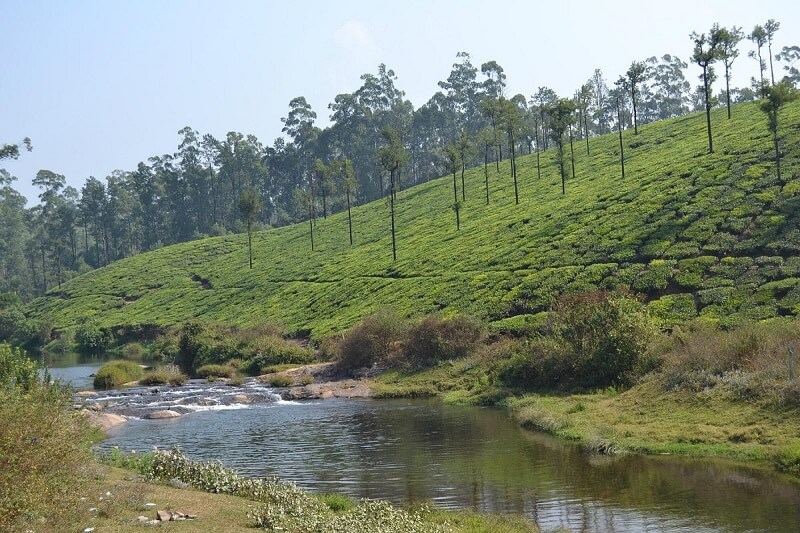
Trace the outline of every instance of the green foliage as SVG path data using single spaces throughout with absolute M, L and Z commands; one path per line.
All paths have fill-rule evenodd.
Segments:
M 75 332 L 75 340 L 79 350 L 89 353 L 101 353 L 109 348 L 113 340 L 112 335 L 106 330 L 102 328 L 95 322 L 84 322 L 77 326 Z
M 229 366 L 217 364 L 206 364 L 197 369 L 196 373 L 197 377 L 202 378 L 216 377 L 229 378 L 235 371 Z
M 137 469 L 146 479 L 164 481 L 179 480 L 198 490 L 247 498 L 260 504 L 248 514 L 254 526 L 271 531 L 301 531 L 311 533 L 345 532 L 358 531 L 367 533 L 372 532 L 420 533 L 446 531 L 443 526 L 426 522 L 424 518 L 428 512 L 425 507 L 411 512 L 398 509 L 386 502 L 365 500 L 358 504 L 345 497 L 313 496 L 300 489 L 294 484 L 281 481 L 276 478 L 257 479 L 245 478 L 216 462 L 208 463 L 190 461 L 177 448 L 170 451 L 155 450 L 152 454 L 132 458 L 113 451 L 102 458 L 105 463 Z
M 683 328 L 676 329 L 666 342 L 659 345 L 657 355 L 660 360 L 658 378 L 665 390 L 698 392 L 713 390 L 723 391 L 735 399 L 746 401 L 760 401 L 781 406 L 800 406 L 800 382 L 790 377 L 790 370 L 800 366 L 800 345 L 800 323 L 796 320 L 774 319 L 766 322 L 746 324 L 731 330 L 722 329 L 718 323 L 698 321 L 690 323 Z
M 179 367 L 175 365 L 160 366 L 153 370 L 146 372 L 138 382 L 142 385 L 161 385 L 168 384 L 174 386 L 181 386 L 186 383 L 188 377 L 180 371 Z
M 790 473 L 796 476 L 800 476 L 800 443 L 784 447 L 778 451 L 775 457 L 775 463 L 777 468 L 781 471 Z
M 693 114 L 642 126 L 636 139 L 642 144 L 626 152 L 626 181 L 619 180 L 618 140 L 610 134 L 590 138 L 591 155 L 576 151 L 576 175 L 562 197 L 558 167 L 543 164 L 541 181 L 537 178 L 536 155 L 517 157 L 520 204 L 516 205 L 507 166 L 490 183 L 490 206 L 478 195 L 466 198 L 460 209 L 462 231 L 456 232 L 452 218 L 452 175 L 397 192 L 396 212 L 399 259 L 392 264 L 386 207 L 382 200 L 353 208 L 354 247 L 348 246 L 348 220 L 345 212 L 315 221 L 315 252 L 308 253 L 307 223 L 253 233 L 253 252 L 260 267 L 250 271 L 241 267 L 247 259 L 242 235 L 229 235 L 180 244 L 126 259 L 63 283 L 61 292 L 33 301 L 26 310 L 34 320 L 50 314 L 58 328 L 71 327 L 87 316 L 106 329 L 125 324 L 177 325 L 192 320 L 233 324 L 243 328 L 277 320 L 291 331 L 308 330 L 314 340 L 345 331 L 389 301 L 403 317 L 440 311 L 446 316 L 462 312 L 490 322 L 545 312 L 560 294 L 624 287 L 646 292 L 649 302 L 677 294 L 693 294 L 720 287 L 734 287 L 737 293 L 728 301 L 711 303 L 697 297 L 697 313 L 735 324 L 744 320 L 797 314 L 788 294 L 776 293 L 775 305 L 757 302 L 759 286 L 798 275 L 788 271 L 800 250 L 798 173 L 800 130 L 788 126 L 800 122 L 800 102 L 791 102 L 780 109 L 785 187 L 778 184 L 773 166 L 774 144 L 757 103 L 738 104 L 730 120 L 724 120 L 725 109 L 713 110 L 715 154 L 706 158 L 705 116 Z M 661 317 L 668 328 L 688 314 L 683 300 L 670 302 Z M 482 191 L 485 183 L 482 166 L 465 171 L 466 190 Z M 779 264 L 760 264 L 753 261 L 760 256 L 780 257 Z M 552 161 L 553 149 L 539 153 L 544 162 Z
M 518 345 L 511 357 L 498 363 L 497 374 L 501 381 L 512 387 L 553 389 L 602 388 L 612 385 L 629 385 L 632 381 L 634 372 L 644 356 L 655 331 L 641 302 L 631 296 L 621 293 L 594 292 L 563 296 L 554 304 L 545 335 L 530 340 L 525 346 Z
M 0 389 L 8 388 L 13 389 L 20 389 L 24 391 L 28 391 L 35 387 L 39 382 L 38 368 L 35 362 L 27 357 L 23 350 L 12 347 L 6 343 L 0 343 Z
M 365 317 L 361 323 L 346 333 L 340 344 L 338 365 L 343 369 L 351 371 L 363 368 L 370 368 L 377 362 L 384 362 L 399 349 L 398 343 L 404 336 L 408 326 L 407 321 L 392 310 L 385 310 Z
M 277 374 L 266 377 L 267 381 L 272 387 L 288 387 L 292 385 L 294 381 L 290 376 L 283 374 Z
M 429 365 L 444 360 L 465 357 L 473 352 L 481 339 L 483 333 L 481 323 L 469 317 L 459 316 L 444 319 L 435 315 L 431 315 L 410 326 L 404 338 L 402 355 L 404 363 L 419 366 Z
M 113 389 L 121 387 L 123 384 L 140 380 L 144 375 L 143 369 L 135 362 L 124 360 L 115 360 L 103 365 L 95 374 L 93 385 L 96 390 Z
M 70 531 L 79 521 L 83 511 L 79 498 L 89 481 L 89 446 L 92 433 L 82 415 L 73 409 L 70 393 L 55 386 L 39 383 L 35 373 L 35 366 L 30 366 L 21 352 L 12 350 L 5 345 L 0 345 L 0 421 L 0 527 L 1 531 Z M 26 387 L 9 386 L 9 362 L 18 375 L 10 377 L 18 384 L 28 382 Z

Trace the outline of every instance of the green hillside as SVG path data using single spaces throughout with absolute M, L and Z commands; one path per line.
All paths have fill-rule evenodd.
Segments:
M 315 337 L 348 327 L 372 311 L 389 305 L 404 313 L 464 311 L 492 322 L 543 311 L 558 293 L 624 286 L 645 294 L 654 313 L 669 323 L 699 315 L 727 322 L 800 314 L 800 101 L 781 110 L 786 185 L 777 183 L 773 160 L 774 153 L 764 114 L 753 104 L 737 105 L 730 122 L 722 109 L 712 115 L 716 154 L 708 155 L 704 114 L 695 114 L 641 127 L 639 136 L 625 131 L 626 179 L 620 178 L 617 134 L 590 139 L 591 156 L 582 141 L 575 144 L 576 180 L 569 179 L 564 197 L 551 150 L 542 154 L 542 179 L 537 179 L 535 155 L 519 158 L 520 204 L 516 206 L 508 161 L 502 161 L 499 175 L 490 167 L 490 205 L 485 205 L 482 166 L 467 172 L 467 200 L 461 211 L 461 230 L 457 232 L 452 205 L 452 177 L 445 177 L 398 193 L 398 260 L 392 263 L 389 208 L 383 200 L 353 210 L 355 246 L 349 247 L 346 212 L 317 221 L 314 252 L 310 248 L 307 223 L 254 234 L 255 269 L 248 270 L 247 235 L 232 235 L 180 244 L 130 258 L 74 279 L 28 306 L 31 316 L 51 316 L 57 327 L 67 327 L 89 318 L 104 326 L 131 324 L 174 324 L 194 318 L 246 325 L 267 321 L 283 323 L 289 331 L 310 331 Z

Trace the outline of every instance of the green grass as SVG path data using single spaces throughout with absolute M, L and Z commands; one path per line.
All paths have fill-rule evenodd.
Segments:
M 542 154 L 542 180 L 536 178 L 536 155 L 518 159 L 521 204 L 515 205 L 508 160 L 501 163 L 500 175 L 490 168 L 491 205 L 484 205 L 482 166 L 466 172 L 467 200 L 461 211 L 462 229 L 456 232 L 452 209 L 452 177 L 446 177 L 399 192 L 397 205 L 398 261 L 392 263 L 388 208 L 382 200 L 353 209 L 355 247 L 348 246 L 346 212 L 317 221 L 314 253 L 310 249 L 307 223 L 256 233 L 254 239 L 255 269 L 247 269 L 247 236 L 239 234 L 185 243 L 132 257 L 76 278 L 28 305 L 28 312 L 35 317 L 49 316 L 60 329 L 87 319 L 105 327 L 136 324 L 172 325 L 195 318 L 245 326 L 266 322 L 282 323 L 289 332 L 309 333 L 316 338 L 348 328 L 368 314 L 392 304 L 402 314 L 422 314 L 436 311 L 468 313 L 492 324 L 516 316 L 537 316 L 560 293 L 624 286 L 646 295 L 654 314 L 667 323 L 679 322 L 697 315 L 727 324 L 776 316 L 796 315 L 800 309 L 800 149 L 800 101 L 787 105 L 781 113 L 786 185 L 777 183 L 765 117 L 754 104 L 737 104 L 730 122 L 722 109 L 712 114 L 716 153 L 707 155 L 704 114 L 695 114 L 644 126 L 637 137 L 625 131 L 626 179 L 620 179 L 616 134 L 591 139 L 591 155 L 587 157 L 583 144 L 576 145 L 576 179 L 568 179 L 566 196 L 562 196 L 552 151 Z

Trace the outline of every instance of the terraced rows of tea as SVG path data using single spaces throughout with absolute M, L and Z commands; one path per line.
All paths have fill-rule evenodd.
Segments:
M 753 104 L 737 105 L 729 122 L 721 109 L 713 114 L 715 153 L 708 155 L 704 114 L 695 114 L 641 127 L 639 135 L 624 132 L 626 178 L 620 176 L 618 139 L 615 133 L 591 139 L 589 156 L 584 142 L 575 142 L 575 179 L 568 178 L 566 195 L 562 195 L 553 149 L 541 154 L 542 177 L 537 179 L 536 154 L 518 159 L 520 205 L 515 205 L 508 160 L 502 162 L 499 173 L 490 165 L 490 204 L 485 204 L 483 166 L 466 171 L 466 202 L 461 209 L 461 230 L 457 232 L 452 204 L 452 175 L 399 192 L 397 201 L 398 259 L 392 262 L 389 209 L 385 200 L 353 209 L 355 246 L 348 245 L 347 215 L 343 212 L 318 221 L 315 231 L 315 252 L 310 249 L 308 222 L 254 234 L 255 269 L 248 270 L 246 234 L 231 235 L 180 244 L 132 257 L 74 279 L 28 306 L 30 315 L 51 316 L 57 327 L 67 327 L 87 318 L 104 326 L 179 323 L 190 319 L 213 320 L 244 325 L 267 321 L 283 323 L 289 331 L 308 331 L 315 337 L 347 328 L 371 311 L 390 306 L 404 313 L 465 312 L 501 325 L 521 321 L 545 310 L 554 297 L 561 293 L 624 286 L 644 295 L 654 315 L 671 324 L 698 315 L 728 323 L 800 313 L 800 101 L 781 110 L 785 183 L 777 182 L 772 142 L 764 114 Z

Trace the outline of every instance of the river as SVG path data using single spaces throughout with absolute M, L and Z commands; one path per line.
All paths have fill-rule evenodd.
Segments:
M 118 445 L 122 450 L 179 447 L 193 460 L 218 460 L 248 476 L 276 475 L 316 492 L 342 492 L 356 497 L 383 498 L 400 504 L 427 499 L 439 507 L 525 515 L 546 530 L 562 527 L 574 531 L 638 532 L 711 531 L 797 531 L 800 523 L 800 483 L 764 468 L 724 461 L 670 457 L 602 456 L 586 454 L 573 444 L 519 428 L 503 410 L 456 406 L 423 400 L 331 400 L 284 402 L 266 386 L 250 382 L 244 389 L 196 382 L 177 389 L 162 387 L 103 393 L 94 400 L 114 405 L 111 410 L 137 415 L 150 410 L 173 407 L 186 413 L 182 417 L 164 420 L 136 418 L 111 430 L 109 439 L 100 445 L 104 450 Z M 240 402 L 243 393 L 251 403 Z M 56 374 L 75 370 L 59 369 Z

